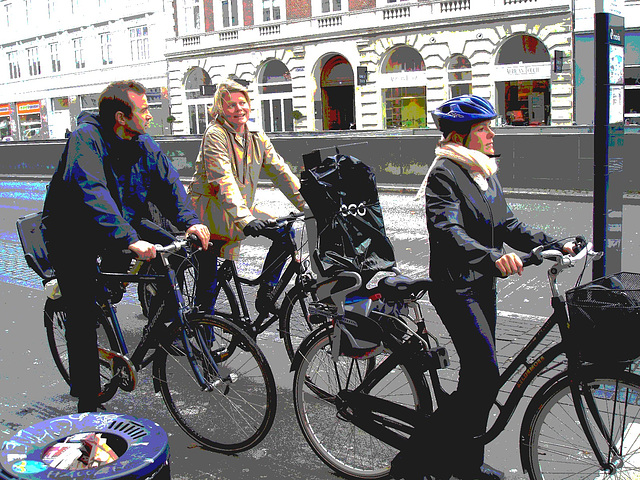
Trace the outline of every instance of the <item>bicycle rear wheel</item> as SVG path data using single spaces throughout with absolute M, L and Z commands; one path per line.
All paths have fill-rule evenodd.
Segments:
M 281 308 L 282 316 L 280 327 L 284 342 L 286 351 L 289 357 L 292 362 L 296 352 L 303 340 L 318 326 L 309 322 L 309 313 L 308 306 L 310 302 L 314 300 L 313 294 L 297 286 L 287 292 Z
M 606 461 L 611 463 L 613 472 L 606 472 L 602 469 L 578 419 L 571 394 L 569 378 L 565 378 L 538 393 L 529 405 L 522 424 L 520 445 L 522 462 L 531 479 L 559 480 L 640 478 L 640 376 L 626 372 L 610 372 L 604 375 L 594 374 L 584 378 L 580 386 L 580 400 L 595 436 L 596 442 Z M 596 417 L 602 418 L 604 429 L 612 435 L 608 441 L 596 424 Z
M 313 450 L 324 463 L 341 474 L 360 479 L 376 479 L 388 476 L 391 461 L 399 451 L 339 416 L 336 405 L 336 395 L 343 390 L 352 390 L 359 385 L 370 367 L 370 360 L 340 356 L 337 363 L 332 360 L 330 332 L 321 334 L 300 353 L 302 360 L 294 375 L 294 407 L 297 419 L 305 438 Z M 431 397 L 422 373 L 402 365 L 397 365 L 370 392 L 371 396 L 425 412 L 432 411 Z M 387 358 L 387 352 L 375 358 L 378 364 Z
M 154 378 L 157 382 L 168 410 L 179 425 L 189 436 L 206 448 L 223 453 L 236 453 L 252 448 L 264 438 L 272 426 L 276 411 L 276 388 L 273 375 L 265 357 L 257 345 L 245 332 L 223 317 L 195 314 L 188 320 L 191 330 L 202 335 L 216 364 L 211 366 L 194 336 L 190 337 L 190 343 L 202 373 L 213 387 L 211 391 L 203 391 L 196 379 L 190 363 L 184 351 L 181 329 L 175 329 L 158 350 L 154 362 Z
M 55 364 L 66 383 L 70 385 L 68 353 L 66 339 L 66 309 L 63 297 L 54 300 L 47 297 L 44 308 L 44 321 L 49 347 Z M 102 308 L 96 305 L 98 346 L 114 351 L 119 353 L 119 346 L 115 334 L 108 321 Z M 111 399 L 117 391 L 117 385 L 107 385 L 112 377 L 111 366 L 106 362 L 100 361 L 100 381 L 102 389 L 100 396 L 100 401 L 105 402 Z

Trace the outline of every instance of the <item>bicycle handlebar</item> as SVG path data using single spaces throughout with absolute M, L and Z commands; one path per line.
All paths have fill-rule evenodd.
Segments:
M 292 223 L 296 220 L 306 215 L 302 212 L 293 212 L 285 216 L 272 219 L 266 220 L 267 224 L 267 228 L 272 229 L 276 229 L 281 227 L 287 224 Z
M 545 250 L 545 246 L 540 246 L 535 248 L 528 254 L 521 257 L 524 266 L 537 265 L 542 264 L 544 260 L 550 260 L 556 262 L 557 266 L 561 269 L 575 266 L 580 261 L 589 255 L 595 259 L 602 257 L 602 252 L 597 252 L 593 250 L 593 243 L 585 241 L 584 237 L 578 236 L 575 241 L 576 245 L 574 248 L 575 255 L 566 254 L 556 249 L 551 249 Z

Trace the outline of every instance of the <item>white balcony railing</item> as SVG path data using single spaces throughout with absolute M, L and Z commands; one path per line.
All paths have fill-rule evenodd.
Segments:
M 190 36 L 184 37 L 182 39 L 183 47 L 196 46 L 200 44 L 200 36 L 198 35 L 192 35 L 194 36 Z
M 326 17 L 318 18 L 318 27 L 320 28 L 335 27 L 339 27 L 343 25 L 343 15 L 337 16 L 330 16 Z
M 237 30 L 232 30 L 230 31 L 223 31 L 219 33 L 219 38 L 221 42 L 226 42 L 236 40 L 238 40 L 239 36 L 239 31 Z
M 441 12 L 455 12 L 465 10 L 469 10 L 471 7 L 471 0 L 449 0 L 440 2 Z
M 411 11 L 409 6 L 401 6 L 393 8 L 387 8 L 383 10 L 383 20 L 389 20 L 403 18 L 407 18 L 411 16 Z
M 259 28 L 259 32 L 260 36 L 279 35 L 280 35 L 281 31 L 279 23 L 275 25 L 260 26 Z

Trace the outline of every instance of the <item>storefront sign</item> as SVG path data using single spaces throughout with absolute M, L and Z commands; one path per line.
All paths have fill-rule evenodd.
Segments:
M 11 114 L 11 109 L 10 104 L 0 104 L 0 116 L 10 116 Z
M 527 63 L 500 65 L 495 65 L 493 75 L 494 81 L 504 81 L 527 80 L 547 79 L 551 78 L 551 62 L 545 62 L 543 63 Z
M 616 15 L 623 16 L 622 11 L 622 7 L 625 0 L 596 0 L 596 13 L 607 13 Z
M 380 83 L 382 88 L 390 88 L 412 86 L 422 86 L 426 85 L 426 71 L 417 71 L 415 72 L 408 72 L 388 73 L 381 75 Z
M 40 113 L 40 101 L 31 101 L 29 102 L 21 102 L 17 103 L 18 115 L 35 114 Z

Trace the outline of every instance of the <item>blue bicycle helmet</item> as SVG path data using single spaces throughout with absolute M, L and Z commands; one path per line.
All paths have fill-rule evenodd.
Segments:
M 497 114 L 493 106 L 484 98 L 474 95 L 462 95 L 446 101 L 433 111 L 432 115 L 437 127 L 442 130 L 440 127 L 440 121 L 443 120 L 447 123 L 463 124 L 465 123 L 472 124 L 496 118 Z

